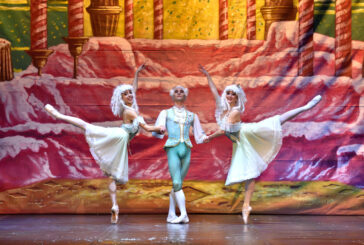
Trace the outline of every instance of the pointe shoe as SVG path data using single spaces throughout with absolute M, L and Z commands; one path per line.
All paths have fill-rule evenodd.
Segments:
M 244 224 L 247 224 L 248 222 L 248 218 L 252 209 L 250 206 L 246 208 L 243 208 L 242 212 L 242 216 L 243 218 Z
M 113 206 L 111 210 L 111 222 L 112 224 L 116 224 L 118 222 L 118 218 L 119 210 L 118 206 Z
M 168 223 L 173 223 L 171 222 L 177 218 L 179 217 L 177 216 L 174 214 L 175 215 L 171 214 L 168 214 L 168 216 L 166 220 Z
M 44 107 L 47 112 L 51 115 L 56 118 L 58 118 L 60 113 L 51 105 L 50 104 L 46 104 L 48 105 L 44 105 L 46 106 Z
M 175 224 L 183 223 L 184 224 L 189 222 L 189 218 L 188 218 L 187 214 L 183 215 L 182 215 L 171 221 L 170 223 Z
M 321 95 L 318 95 L 314 97 L 311 101 L 306 104 L 306 106 L 307 110 L 313 108 L 315 106 L 321 101 L 322 97 Z

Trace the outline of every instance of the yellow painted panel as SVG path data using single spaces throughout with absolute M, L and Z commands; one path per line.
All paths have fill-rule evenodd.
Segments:
M 219 4 L 218 0 L 164 0 L 164 39 L 219 39 Z
M 259 9 L 265 5 L 265 0 L 256 0 L 256 39 L 259 40 L 264 40 L 265 24 L 265 22 L 262 15 Z
M 125 35 L 125 27 L 124 29 L 125 15 L 124 0 L 119 0 L 119 6 L 122 7 L 122 11 L 120 15 L 119 20 L 117 31 L 117 36 L 124 37 Z
M 219 39 L 219 0 L 164 0 L 164 39 Z M 153 0 L 134 0 L 134 38 L 145 38 L 152 39 L 154 30 L 153 15 Z M 232 39 L 246 38 L 246 0 L 229 0 L 228 5 L 229 38 Z M 266 0 L 256 0 L 256 37 L 259 41 L 264 39 L 265 22 L 259 9 L 264 6 Z M 85 36 L 92 36 L 91 22 L 90 17 L 86 9 L 90 4 L 90 0 L 84 0 Z M 118 25 L 117 36 L 124 37 L 124 1 L 120 0 L 120 5 L 123 9 Z M 298 7 L 298 0 L 293 0 L 294 7 Z
M 134 3 L 134 37 L 137 38 L 144 38 L 153 39 L 154 33 L 154 28 L 153 24 L 154 20 L 153 1 L 154 0 L 135 0 Z
M 246 38 L 247 36 L 246 26 L 247 22 L 247 9 L 246 0 L 229 0 L 228 14 L 229 30 L 229 39 L 237 39 Z
M 90 16 L 87 11 L 86 9 L 90 4 L 90 0 L 84 0 L 84 36 L 93 36 L 92 31 L 91 25 Z

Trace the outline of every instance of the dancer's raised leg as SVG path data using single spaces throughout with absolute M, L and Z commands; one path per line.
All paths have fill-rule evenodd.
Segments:
M 321 100 L 322 99 L 321 95 L 317 95 L 309 102 L 304 106 L 294 109 L 284 113 L 285 114 L 280 115 L 280 120 L 281 124 L 283 124 L 287 121 L 292 119 L 301 113 L 310 109 L 317 105 Z
M 254 179 L 250 179 L 245 181 L 245 193 L 244 202 L 242 210 L 242 214 L 244 223 L 247 224 L 248 222 L 248 218 L 252 209 L 250 205 L 250 201 L 254 191 L 255 187 L 255 181 Z
M 88 123 L 84 121 L 81 119 L 75 117 L 69 116 L 62 114 L 53 107 L 52 105 L 48 104 L 45 106 L 45 110 L 51 115 L 58 119 L 64 120 L 65 121 L 84 130 L 85 130 L 86 126 Z
M 116 224 L 118 220 L 119 209 L 116 198 L 116 184 L 114 180 L 113 179 L 109 185 L 109 187 L 110 195 L 112 203 L 111 214 L 111 223 Z

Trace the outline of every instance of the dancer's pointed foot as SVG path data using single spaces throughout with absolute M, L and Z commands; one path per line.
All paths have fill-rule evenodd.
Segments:
M 309 102 L 305 105 L 306 109 L 307 110 L 308 110 L 314 107 L 315 106 L 321 101 L 322 97 L 321 95 L 318 95 L 316 96 Z
M 183 214 L 185 215 L 181 215 L 175 219 L 170 222 L 171 223 L 176 224 L 183 223 L 187 223 L 189 222 L 189 218 L 188 218 L 187 214 Z
M 116 224 L 118 221 L 118 219 L 119 209 L 117 205 L 115 206 L 113 206 L 111 210 L 111 222 L 112 224 Z
M 243 207 L 242 214 L 243 220 L 245 225 L 246 224 L 248 223 L 248 218 L 252 209 L 249 205 L 248 207 Z
M 59 118 L 60 114 L 52 105 L 48 104 L 46 105 L 44 106 L 46 107 L 44 107 L 47 112 L 51 115 L 56 118 Z

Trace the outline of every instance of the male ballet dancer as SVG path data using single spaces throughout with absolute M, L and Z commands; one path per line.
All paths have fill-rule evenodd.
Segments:
M 172 223 L 188 223 L 189 221 L 186 210 L 185 203 L 185 196 L 182 187 L 183 181 L 189 169 L 192 144 L 189 137 L 189 132 L 191 125 L 193 128 L 193 133 L 197 144 L 203 143 L 206 136 L 202 128 L 197 115 L 185 109 L 184 104 L 188 94 L 188 89 L 181 86 L 177 86 L 170 90 L 170 95 L 174 103 L 173 107 L 169 109 L 161 111 L 156 122 L 156 126 L 163 126 L 167 131 L 168 135 L 168 139 L 165 144 L 164 148 L 167 154 L 169 170 L 173 184 L 173 188 L 169 196 L 170 197 L 169 214 L 168 212 L 167 222 Z M 179 217 L 176 216 L 175 208 L 176 202 L 181 213 Z M 155 133 L 152 134 L 156 137 L 162 139 L 163 135 Z

